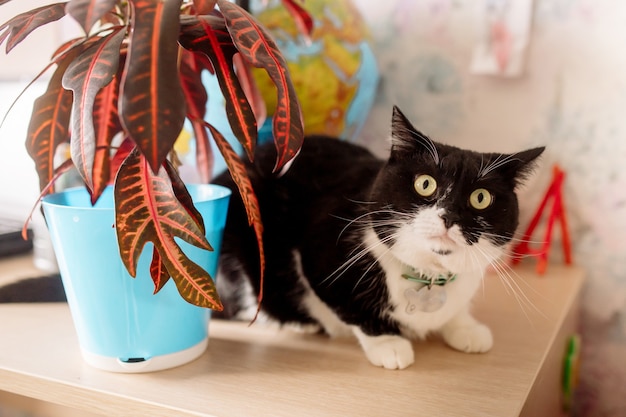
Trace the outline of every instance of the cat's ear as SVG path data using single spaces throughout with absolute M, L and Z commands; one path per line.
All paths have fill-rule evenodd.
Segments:
M 544 151 L 546 147 L 538 147 L 510 155 L 510 162 L 504 165 L 503 168 L 510 171 L 510 173 L 515 179 L 516 184 L 522 184 L 532 172 L 536 166 L 539 157 Z
M 392 158 L 395 153 L 403 151 L 409 151 L 412 153 L 427 153 L 434 158 L 436 163 L 438 163 L 438 156 L 436 147 L 432 140 L 416 129 L 398 107 L 394 105 L 393 110 L 391 132 Z

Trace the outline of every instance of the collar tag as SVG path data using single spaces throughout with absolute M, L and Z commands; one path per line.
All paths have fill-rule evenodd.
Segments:
M 428 287 L 429 291 L 434 285 L 439 286 L 443 286 L 450 282 L 454 281 L 456 278 L 456 274 L 451 274 L 453 273 L 449 272 L 445 275 L 441 274 L 429 276 L 423 273 L 420 273 L 416 276 L 409 274 L 402 274 L 402 278 L 406 279 L 410 281 L 422 284 Z

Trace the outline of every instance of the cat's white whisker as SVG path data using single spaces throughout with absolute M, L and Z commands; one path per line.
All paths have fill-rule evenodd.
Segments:
M 481 269 L 481 263 L 478 259 L 476 254 L 475 251 L 465 249 L 465 254 L 466 260 L 468 256 L 472 265 L 475 269 Z M 481 278 L 481 289 L 483 297 L 485 296 L 485 283 L 484 276 L 482 280 Z
M 515 282 L 514 278 L 511 275 L 501 263 L 499 260 L 493 260 L 491 265 L 496 274 L 504 285 L 507 294 L 513 296 L 527 320 L 532 324 L 532 321 L 527 311 L 528 306 L 537 310 L 533 303 L 528 298 Z
M 349 198 L 347 198 L 347 201 L 357 204 L 362 205 L 378 204 L 378 202 L 374 201 L 367 201 L 357 200 Z
M 404 222 L 411 217 L 406 214 L 390 209 L 381 209 L 383 210 L 371 211 L 363 214 L 353 219 L 344 218 L 339 216 L 331 215 L 333 217 L 347 222 L 340 232 L 337 239 L 338 242 L 348 228 L 357 224 L 363 227 L 364 229 L 370 226 L 381 227 L 399 227 L 406 223 Z M 392 219 L 380 220 L 372 220 L 372 214 L 389 214 Z
M 526 309 L 529 308 L 533 310 L 545 319 L 546 316 L 536 305 L 521 287 L 519 281 L 525 282 L 507 263 L 500 259 L 492 261 L 492 266 L 501 280 L 511 291 L 528 321 L 532 324 L 532 320 Z M 535 292 L 536 292 L 531 286 L 526 286 Z
M 522 260 L 527 259 L 534 258 L 538 255 L 541 255 L 541 252 L 534 254 L 536 253 L 525 253 L 521 254 L 514 252 L 512 252 L 511 255 L 516 258 L 518 258 Z
M 544 244 L 544 241 L 538 240 L 534 240 L 524 239 L 520 237 L 503 235 L 501 234 L 491 233 L 487 231 L 482 231 L 482 235 L 486 237 L 491 237 L 495 239 L 507 240 L 512 242 L 519 243 L 524 243 L 541 245 Z
M 526 295 L 522 288 L 522 284 L 536 296 L 540 298 L 545 301 L 548 301 L 542 293 L 538 291 L 527 283 L 524 279 L 522 279 L 508 263 L 502 260 L 498 260 L 504 270 L 507 271 L 508 276 L 512 279 L 515 285 L 519 289 L 522 294 Z M 536 311 L 545 318 L 545 314 L 541 311 L 531 302 L 535 310 Z M 526 298 L 530 301 L 530 297 L 526 296 Z
M 329 286 L 333 285 L 350 267 L 356 263 L 364 256 L 368 254 L 367 248 L 359 250 L 355 255 L 350 256 L 346 261 L 337 268 L 330 274 L 319 283 L 321 284 L 327 284 Z M 332 278 L 332 280 L 328 283 L 326 282 Z
M 427 149 L 434 161 L 437 166 L 440 162 L 440 159 L 438 151 L 435 145 L 432 140 L 420 132 L 414 129 L 407 127 L 403 127 L 398 129 L 410 134 L 412 137 L 416 138 L 419 142 L 421 144 Z
M 369 267 L 365 270 L 361 276 L 354 285 L 353 290 L 353 294 L 359 286 L 360 284 L 366 276 L 368 276 L 373 267 L 378 266 L 379 258 L 377 258 L 371 262 Z M 374 279 L 374 276 L 370 276 L 369 279 Z

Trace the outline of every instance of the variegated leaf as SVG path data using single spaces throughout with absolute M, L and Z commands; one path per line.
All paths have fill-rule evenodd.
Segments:
M 206 271 L 196 264 L 188 259 L 182 251 L 178 250 L 173 253 L 174 256 L 162 257 L 162 261 L 168 271 L 170 271 L 180 294 L 186 301 L 194 305 L 219 311 L 223 311 L 223 306 L 221 302 L 214 282 L 212 278 Z M 167 245 L 171 246 L 176 245 L 172 236 L 166 236 L 168 241 Z
M 119 90 L 120 79 L 125 58 L 125 52 L 119 57 L 121 61 L 118 67 L 118 72 L 111 82 L 101 89 L 96 96 L 93 108 L 93 118 L 96 143 L 95 153 L 93 163 L 93 191 L 91 195 L 92 201 L 96 201 L 111 180 L 111 176 L 117 172 L 111 166 L 111 145 L 116 135 L 123 131 L 120 121 L 118 112 Z M 130 148 L 134 147 L 134 142 Z
M 208 133 L 203 123 L 203 119 L 206 112 L 206 107 L 208 96 L 201 77 L 204 68 L 198 60 L 199 54 L 194 53 L 185 49 L 181 49 L 180 70 L 180 78 L 186 100 L 188 112 L 187 116 L 191 121 L 196 141 L 196 161 L 197 167 L 200 177 L 200 183 L 209 183 L 213 169 L 213 157 L 212 150 L 209 144 L 209 138 Z
M 33 31 L 38 28 L 46 24 L 57 20 L 61 18 L 65 15 L 65 3 L 55 3 L 30 10 L 14 17 L 0 26 L 0 32 L 6 31 L 10 34 L 7 41 L 6 50 L 7 54 Z M 7 35 L 2 35 L 0 39 L 5 39 Z
M 257 126 L 262 126 L 267 117 L 267 109 L 265 101 L 259 88 L 252 74 L 250 67 L 240 54 L 235 54 L 233 58 L 233 64 L 242 88 L 251 106 L 257 122 Z
M 121 102 L 119 110 L 125 130 L 135 142 L 149 162 L 152 169 L 157 172 L 182 130 L 186 114 L 185 100 L 179 79 L 177 62 L 178 54 L 179 16 L 181 0 L 130 0 L 133 12 L 132 28 L 124 78 L 121 87 Z
M 93 118 L 94 110 L 94 105 L 98 92 L 112 81 L 116 74 L 118 68 L 121 44 L 125 34 L 123 27 L 117 27 L 109 34 L 99 39 L 70 64 L 63 77 L 63 86 L 74 92 L 74 101 L 72 109 L 72 129 L 71 154 L 78 171 L 91 192 L 92 196 L 97 198 L 102 189 L 97 189 L 98 193 L 94 193 L 94 170 L 95 156 L 98 151 L 106 155 L 108 147 L 97 149 L 97 141 Z M 95 168 L 101 187 L 102 154 L 99 159 L 100 165 Z
M 156 247 L 153 247 L 153 254 L 150 266 L 150 274 L 155 286 L 154 294 L 155 294 L 162 289 L 167 282 L 170 278 L 170 275 L 162 261 L 161 257 Z
M 263 225 L 258 201 L 245 167 L 240 158 L 221 133 L 210 124 L 205 122 L 211 133 L 226 163 L 228 169 L 238 189 L 246 210 L 249 224 L 253 227 L 256 237 L 259 251 L 260 273 L 260 284 L 259 303 L 263 296 L 263 287 L 265 268 L 265 255 L 263 243 Z
M 50 80 L 46 92 L 35 101 L 27 133 L 26 148 L 36 167 L 39 178 L 40 190 L 44 189 L 54 176 L 54 157 L 58 146 L 69 140 L 69 129 L 72 101 L 72 93 L 62 87 L 62 78 L 65 71 L 79 51 L 75 49 L 66 54 L 59 62 L 57 67 Z
M 192 199 L 184 183 L 175 168 L 170 162 L 166 160 L 164 166 L 171 182 L 174 194 L 180 203 L 196 223 L 204 235 L 205 232 L 204 221 L 199 211 L 196 209 Z
M 191 118 L 197 118 L 202 119 L 205 115 L 208 96 L 202 80 L 201 74 L 203 69 L 196 60 L 196 54 L 183 48 L 180 55 L 180 78 L 187 105 L 187 111 Z
M 180 41 L 182 46 L 190 50 L 203 53 L 209 57 L 225 100 L 225 108 L 227 117 L 233 133 L 242 145 L 249 158 L 253 158 L 257 137 L 257 131 L 256 119 L 234 70 L 233 55 L 237 52 L 222 19 L 202 16 L 195 19 L 199 24 L 190 27 L 186 24 L 181 26 L 181 34 Z
M 147 242 L 152 242 L 159 254 L 161 261 L 176 283 L 178 289 L 184 299 L 196 305 L 216 309 L 222 309 L 211 276 L 186 256 L 173 238 L 177 237 L 196 246 L 207 250 L 211 248 L 201 228 L 177 198 L 166 170 L 162 168 L 155 175 L 144 156 L 135 148 L 121 165 L 114 187 L 116 220 L 116 228 L 122 261 L 132 276 L 136 275 L 137 261 Z
M 296 1 L 292 0 L 282 0 L 282 2 L 287 11 L 290 13 L 298 29 L 306 38 L 310 40 L 310 36 L 312 33 L 314 25 L 314 22 L 310 14 L 301 6 Z
M 303 125 L 301 111 L 295 90 L 288 72 L 286 70 L 287 64 L 271 36 L 252 16 L 235 4 L 225 0 L 218 0 L 218 5 L 225 18 L 228 29 L 237 48 L 245 59 L 254 66 L 265 69 L 277 88 L 277 107 L 273 117 L 273 133 L 278 155 L 274 170 L 278 171 L 298 153 L 302 145 L 303 137 Z

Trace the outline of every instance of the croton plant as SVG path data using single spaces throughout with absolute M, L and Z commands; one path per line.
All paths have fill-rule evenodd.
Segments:
M 265 68 L 276 87 L 278 102 L 273 118 L 273 135 L 278 153 L 275 169 L 279 170 L 296 155 L 302 143 L 303 131 L 301 111 L 284 59 L 269 33 L 239 3 L 222 0 L 71 0 L 44 6 L 19 14 L 0 26 L 0 45 L 6 43 L 7 54 L 35 29 L 69 15 L 81 26 L 85 36 L 61 44 L 41 74 L 52 71 L 46 92 L 35 101 L 25 145 L 36 166 L 42 195 L 53 192 L 55 179 L 72 167 L 76 168 L 95 203 L 107 185 L 114 186 L 116 229 L 121 258 L 131 276 L 136 276 L 137 260 L 147 242 L 154 243 L 150 273 L 158 292 L 171 277 L 183 298 L 193 304 L 218 310 L 222 307 L 211 276 L 185 255 L 175 241 L 175 236 L 204 249 L 212 250 L 205 236 L 203 222 L 178 174 L 173 147 L 187 119 L 192 124 L 196 141 L 198 170 L 203 181 L 209 182 L 212 166 L 211 139 L 217 145 L 246 205 L 249 221 L 256 233 L 263 266 L 262 225 L 256 198 L 240 158 L 220 132 L 204 120 L 208 97 L 200 75 L 206 70 L 216 75 L 225 100 L 225 112 L 232 130 L 250 159 L 254 156 L 258 122 L 263 116 L 263 104 L 250 76 L 250 66 Z M 311 19 L 295 0 L 282 0 L 303 30 L 311 30 Z M 56 148 L 70 141 L 71 159 L 55 165 Z M 0 6 L 12 0 L 0 0 Z

